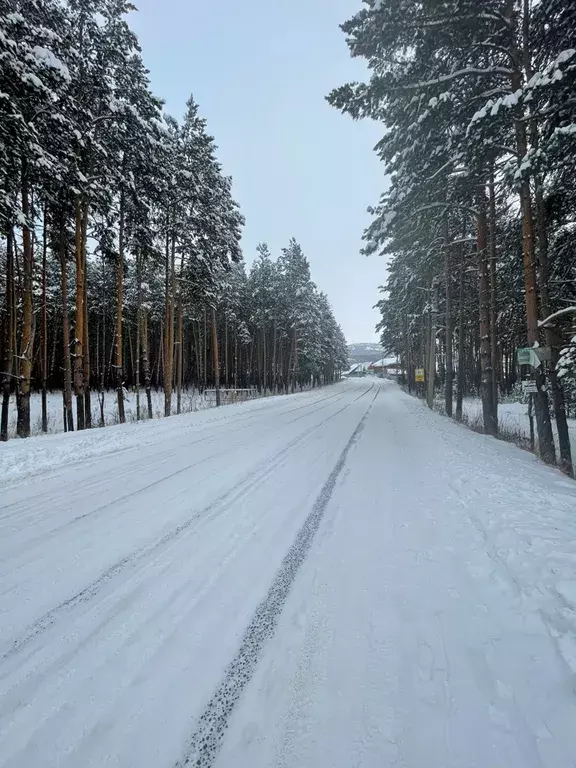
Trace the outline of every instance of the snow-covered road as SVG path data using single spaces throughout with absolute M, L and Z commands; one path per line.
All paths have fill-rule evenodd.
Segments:
M 576 746 L 576 485 L 513 446 L 474 434 L 429 411 L 387 382 L 359 380 L 296 396 L 276 398 L 156 423 L 36 439 L 0 447 L 0 586 L 0 767 L 5 768 L 175 768 L 575 768 Z M 34 460 L 41 471 L 30 481 Z

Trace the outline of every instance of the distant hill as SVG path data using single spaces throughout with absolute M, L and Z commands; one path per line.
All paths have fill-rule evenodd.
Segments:
M 382 357 L 382 347 L 376 343 L 357 343 L 348 345 L 348 353 L 350 361 L 357 363 L 366 362 L 374 362 Z

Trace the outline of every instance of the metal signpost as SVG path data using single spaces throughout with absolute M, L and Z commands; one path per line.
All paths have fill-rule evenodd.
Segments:
M 551 359 L 551 347 L 525 347 L 517 349 L 517 361 L 520 366 L 525 365 L 537 370 L 543 362 Z M 530 426 L 530 440 L 531 450 L 534 451 L 535 441 L 534 416 L 534 394 L 538 394 L 538 389 L 537 382 L 533 379 L 529 379 L 521 382 L 523 391 L 528 395 L 528 414 Z

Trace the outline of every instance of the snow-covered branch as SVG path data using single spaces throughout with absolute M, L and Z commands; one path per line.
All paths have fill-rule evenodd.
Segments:
M 576 306 L 569 306 L 552 314 L 543 320 L 538 323 L 539 327 L 549 327 L 553 324 L 556 319 L 565 315 L 572 314 L 576 313 Z

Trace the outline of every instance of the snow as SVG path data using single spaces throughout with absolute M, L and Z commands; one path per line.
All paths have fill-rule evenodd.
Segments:
M 63 403 L 62 392 L 56 391 L 47 393 L 48 427 L 48 434 L 54 434 L 64 431 L 63 417 Z M 185 390 L 182 395 L 182 412 L 186 413 L 212 407 L 213 403 L 205 398 L 196 390 Z M 105 393 L 104 406 L 105 427 L 119 423 L 119 418 L 116 392 L 112 390 Z M 31 431 L 33 435 L 41 435 L 41 395 L 37 393 L 31 393 Z M 152 390 L 152 401 L 153 419 L 164 418 L 164 392 Z M 127 422 L 136 421 L 136 393 L 125 391 L 125 413 Z M 16 422 L 17 416 L 15 396 L 12 395 L 9 416 L 9 437 L 16 437 Z M 100 407 L 97 393 L 92 391 L 92 421 L 93 425 L 99 425 L 100 415 Z M 147 414 L 147 404 L 145 391 L 140 392 L 141 417 L 145 418 Z M 176 408 L 176 396 L 174 393 L 172 404 L 174 413 Z M 75 399 L 73 395 L 73 411 L 75 420 Z
M 55 56 L 53 52 L 48 49 L 41 46 L 34 46 L 32 52 L 38 61 L 47 68 L 56 70 L 66 82 L 70 82 L 70 74 L 67 66 Z
M 388 382 L 364 379 L 294 396 L 274 398 L 159 421 L 9 443 L 0 449 L 0 459 L 39 448 L 47 456 L 33 483 L 15 482 L 3 489 L 0 513 L 0 768 L 184 767 L 212 768 L 336 768 L 390 766 L 414 768 L 573 768 L 576 761 L 574 674 L 576 670 L 576 485 L 527 453 L 464 428 L 432 412 Z M 83 461 L 65 465 L 83 439 Z
M 509 434 L 518 436 L 527 441 L 530 436 L 530 425 L 528 413 L 528 404 L 519 402 L 499 404 L 498 415 L 500 428 Z M 482 424 L 482 404 L 479 398 L 466 398 L 463 402 L 463 412 L 471 423 Z M 573 456 L 576 457 L 576 421 L 568 418 L 568 425 Z M 553 422 L 553 430 L 557 439 L 555 424 Z M 534 427 L 537 431 L 536 420 L 534 416 Z

